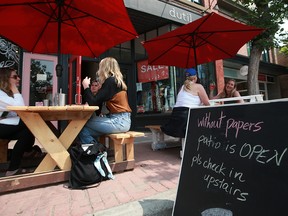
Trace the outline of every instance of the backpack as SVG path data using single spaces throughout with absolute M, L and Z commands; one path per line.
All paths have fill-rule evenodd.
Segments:
M 103 144 L 98 143 L 90 145 L 76 145 L 71 147 L 68 151 L 69 152 L 72 164 L 69 179 L 69 183 L 68 188 L 75 189 L 85 189 L 91 187 L 100 186 L 96 183 L 101 183 L 101 181 L 114 178 L 110 167 L 107 160 L 107 152 L 102 150 L 106 150 L 106 148 Z

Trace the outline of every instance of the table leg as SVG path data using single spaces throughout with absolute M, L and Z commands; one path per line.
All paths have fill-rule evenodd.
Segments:
M 81 119 L 77 120 L 73 120 L 69 122 L 69 123 L 59 138 L 60 142 L 61 142 L 65 149 L 68 149 L 85 124 L 87 120 L 88 119 Z M 43 160 L 41 162 L 34 172 L 51 171 L 55 169 L 55 161 L 53 164 L 53 160 L 49 154 L 47 154 Z
M 50 129 L 42 118 L 38 113 L 30 112 L 18 112 L 18 114 L 36 138 L 44 148 L 48 154 L 44 159 L 46 160 L 40 163 L 41 167 L 36 169 L 39 171 L 50 171 L 49 167 L 53 167 L 53 170 L 56 165 L 62 170 L 69 170 L 71 167 L 71 162 L 69 154 L 61 142 Z

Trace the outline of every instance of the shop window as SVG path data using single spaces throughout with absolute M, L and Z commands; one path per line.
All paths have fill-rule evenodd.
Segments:
M 146 33 L 146 37 L 145 40 L 149 40 L 154 38 L 158 36 L 157 31 L 158 30 L 154 30 L 150 31 Z
M 102 55 L 100 55 L 104 58 L 106 56 L 113 56 L 118 62 L 125 63 L 131 63 L 131 41 L 127 41 L 112 48 L 107 51 Z
M 145 114 L 151 113 L 170 112 L 174 106 L 175 102 L 175 72 L 173 75 L 173 71 L 169 71 L 169 66 L 156 66 L 148 65 L 148 60 L 143 60 L 138 62 L 137 63 L 137 73 L 138 77 L 137 90 L 137 114 L 143 113 L 147 113 Z
M 142 42 L 149 40 L 166 33 L 172 30 L 172 25 L 170 24 L 167 25 L 163 26 L 153 30 L 140 35 L 134 40 L 135 42 L 135 58 L 136 60 L 141 59 L 143 59 L 147 57 L 146 55 L 147 55 L 146 51 L 143 45 L 142 46 Z
M 144 37 L 145 35 L 144 34 L 140 35 L 139 36 L 139 37 L 135 39 L 135 49 L 136 59 L 139 54 L 139 58 L 144 58 L 145 56 L 145 49 L 143 45 L 142 44 L 143 41 L 145 41 L 145 37 Z
M 268 62 L 270 62 L 269 53 L 266 49 L 262 52 L 262 61 L 270 63 Z
M 216 82 L 215 70 L 214 63 L 210 62 L 211 63 L 202 64 L 197 66 L 198 80 L 198 82 L 202 84 L 207 93 L 208 95 L 209 93 L 209 85 L 213 83 L 215 84 Z
M 158 36 L 159 36 L 166 33 L 170 31 L 171 27 L 171 25 L 166 25 L 164 26 L 159 28 L 158 31 Z
M 143 54 L 143 48 L 145 50 L 141 42 L 149 40 L 177 28 L 179 26 L 170 24 L 140 35 L 138 39 L 135 39 L 135 55 L 137 63 L 137 81 L 136 85 L 137 93 L 137 113 L 141 114 L 160 113 L 171 112 L 175 104 L 177 94 L 185 79 L 185 69 L 172 66 L 150 65 L 148 64 L 147 53 Z M 213 63 L 210 63 L 197 66 L 199 81 L 205 88 L 208 95 L 209 83 L 211 82 L 215 82 L 215 69 Z
M 140 114 L 162 113 L 171 112 L 175 104 L 177 94 L 183 83 L 185 79 L 185 69 L 181 68 L 164 66 L 148 65 L 148 60 L 137 61 L 137 113 Z M 204 87 L 208 95 L 209 83 L 215 80 L 215 75 L 212 69 L 214 69 L 211 64 L 204 64 L 197 67 L 199 81 Z

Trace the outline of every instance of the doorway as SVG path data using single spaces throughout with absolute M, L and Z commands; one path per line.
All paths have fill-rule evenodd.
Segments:
M 23 64 L 22 85 L 23 89 L 22 94 L 26 105 L 34 106 L 38 103 L 42 103 L 44 99 L 49 99 L 49 105 L 52 105 L 53 100 L 53 96 L 57 91 L 57 78 L 55 69 L 57 62 L 57 57 L 49 55 L 37 54 L 25 53 L 24 51 L 23 56 Z

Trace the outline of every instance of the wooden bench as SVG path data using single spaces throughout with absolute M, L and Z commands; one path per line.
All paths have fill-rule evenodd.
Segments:
M 180 138 L 179 137 L 177 141 L 171 141 L 165 140 L 165 135 L 161 130 L 161 125 L 146 125 L 145 128 L 147 128 L 151 130 L 152 134 L 152 142 L 151 146 L 152 150 L 156 150 L 168 148 L 173 147 L 177 147 L 182 145 L 183 146 L 184 139 Z
M 111 149 L 112 149 L 114 154 L 113 157 L 114 157 L 112 161 L 109 161 L 109 163 L 113 172 L 121 172 L 127 170 L 133 170 L 135 166 L 134 149 L 134 139 L 137 137 L 141 137 L 145 135 L 143 132 L 127 131 L 129 132 L 121 133 L 109 134 L 103 135 L 99 138 L 101 143 L 105 143 L 106 147 L 108 145 L 110 150 Z

